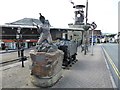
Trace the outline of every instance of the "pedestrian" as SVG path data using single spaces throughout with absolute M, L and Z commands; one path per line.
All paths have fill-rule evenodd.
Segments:
M 81 48 L 81 52 L 84 51 L 84 45 L 82 43 Z
M 5 46 L 5 49 L 7 53 L 8 51 L 8 46 Z

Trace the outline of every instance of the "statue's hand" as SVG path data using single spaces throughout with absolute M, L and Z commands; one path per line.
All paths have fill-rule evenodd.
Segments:
M 39 29 L 43 29 L 41 28 L 43 27 L 33 22 L 33 26 L 35 26 Z
M 33 22 L 33 26 L 37 26 L 37 24 Z

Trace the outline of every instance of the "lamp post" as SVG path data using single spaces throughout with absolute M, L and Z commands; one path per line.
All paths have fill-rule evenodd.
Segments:
M 17 42 L 18 53 L 18 57 L 20 57 L 20 42 L 19 44 L 20 37 L 20 33 L 21 29 L 19 27 L 17 30 L 17 36 L 16 34 Z
M 90 27 L 90 24 L 89 26 L 87 22 L 88 20 L 88 0 L 86 0 L 86 14 L 85 19 L 86 17 L 85 24 L 83 27 L 84 31 L 84 54 L 85 56 L 88 49 L 88 31 Z
M 23 42 L 21 45 L 22 38 L 21 29 L 20 26 L 17 30 L 18 35 L 17 33 L 16 37 L 18 40 L 18 58 L 19 56 L 22 62 L 22 67 L 24 67 L 24 53 Z M 19 43 L 19 41 L 20 41 L 20 42 Z

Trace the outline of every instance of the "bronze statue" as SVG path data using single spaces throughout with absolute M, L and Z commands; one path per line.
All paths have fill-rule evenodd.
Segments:
M 48 20 L 45 20 L 44 16 L 40 16 L 42 17 L 40 18 L 41 24 L 39 24 L 39 25 L 34 22 L 33 21 L 33 25 L 37 27 L 37 31 L 39 32 L 40 36 L 35 50 L 31 50 L 30 52 L 30 56 L 32 61 L 31 70 L 31 81 L 34 85 L 42 87 L 47 87 L 51 86 L 59 80 L 57 79 L 60 79 L 62 75 L 62 67 L 63 55 L 64 53 L 57 48 L 57 46 L 52 43 L 52 38 L 50 32 L 50 25 Z
M 33 21 L 33 25 L 37 27 L 37 30 L 40 35 L 40 36 L 37 43 L 36 50 L 40 52 L 48 52 L 57 50 L 57 46 L 53 45 L 52 42 L 52 38 L 50 32 L 50 24 L 48 20 L 45 20 L 45 17 L 40 14 L 41 15 L 40 20 L 41 20 L 41 24 L 39 24 L 39 25 L 34 22 Z

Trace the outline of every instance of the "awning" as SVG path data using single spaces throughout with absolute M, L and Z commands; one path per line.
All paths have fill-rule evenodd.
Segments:
M 1 40 L 6 43 L 9 42 L 16 42 L 13 40 Z

